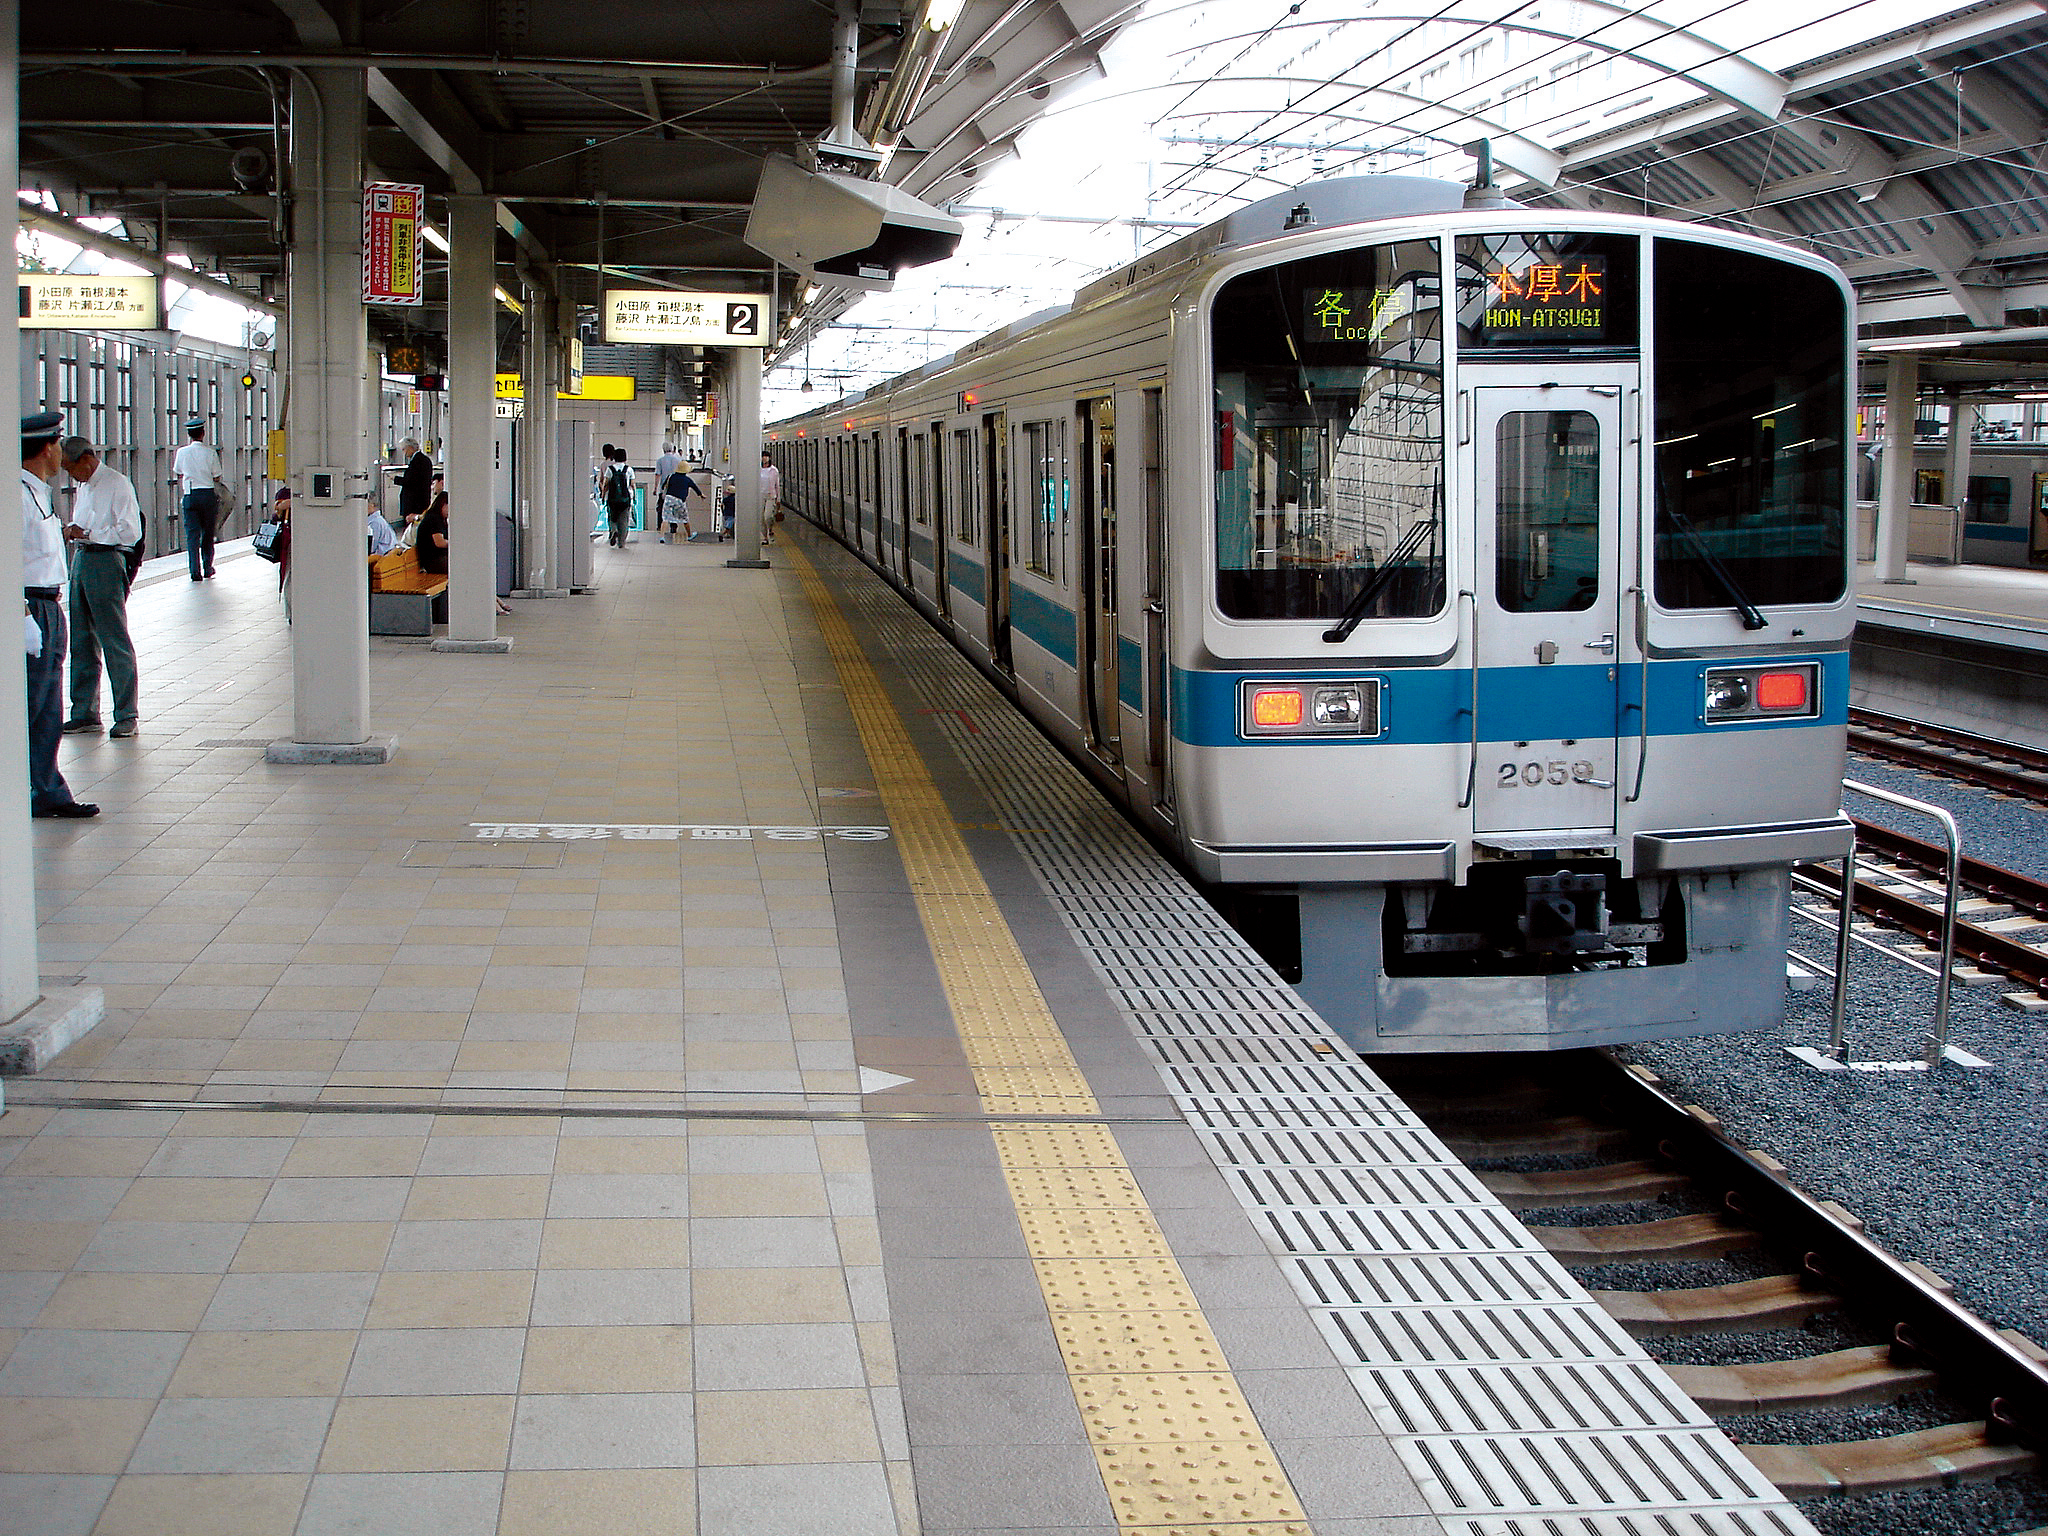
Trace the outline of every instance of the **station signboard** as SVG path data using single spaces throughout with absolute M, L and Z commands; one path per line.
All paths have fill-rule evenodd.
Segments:
M 425 188 L 420 185 L 373 181 L 363 187 L 362 298 L 365 304 L 423 306 L 424 296 L 420 230 L 424 212 Z
M 768 345 L 772 323 L 772 297 L 758 293 L 711 293 L 670 290 L 613 290 L 606 292 L 603 312 L 604 338 L 607 343 L 687 344 L 731 347 Z
M 127 330 L 160 328 L 160 279 L 153 275 L 55 274 L 19 273 L 19 325 L 25 329 Z

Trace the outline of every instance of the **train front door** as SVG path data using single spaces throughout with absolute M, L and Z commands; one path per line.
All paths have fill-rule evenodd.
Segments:
M 1488 370 L 1472 393 L 1467 460 L 1476 541 L 1475 584 L 1476 688 L 1474 826 L 1477 837 L 1534 832 L 1577 834 L 1552 846 L 1588 846 L 1615 832 L 1621 668 L 1626 650 L 1623 551 L 1634 547 L 1632 471 L 1635 456 L 1622 433 L 1625 378 L 1550 382 L 1537 373 Z

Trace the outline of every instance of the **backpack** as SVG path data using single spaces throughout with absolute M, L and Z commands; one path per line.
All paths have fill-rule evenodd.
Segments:
M 608 507 L 628 507 L 632 500 L 632 488 L 627 469 L 624 465 L 615 463 L 608 472 L 605 484 L 605 500 Z

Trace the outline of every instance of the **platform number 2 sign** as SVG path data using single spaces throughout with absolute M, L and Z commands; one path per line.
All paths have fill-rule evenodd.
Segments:
M 726 329 L 729 336 L 754 338 L 760 336 L 761 305 L 753 303 L 727 303 L 726 308 Z

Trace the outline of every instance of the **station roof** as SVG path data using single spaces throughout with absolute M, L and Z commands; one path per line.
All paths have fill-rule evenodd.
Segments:
M 558 293 L 595 303 L 607 274 L 686 286 L 762 286 L 772 264 L 741 239 L 762 157 L 820 138 L 830 124 L 833 5 L 815 0 L 750 0 L 684 6 L 664 0 L 372 0 L 329 8 L 322 0 L 99 0 L 88 29 L 61 5 L 23 7 L 21 49 L 21 185 L 54 193 L 60 215 L 122 217 L 129 237 L 153 244 L 160 219 L 168 246 L 254 295 L 280 295 L 281 232 L 274 190 L 291 71 L 325 65 L 362 70 L 372 104 L 367 155 L 373 177 L 425 183 L 430 192 L 488 192 L 500 200 L 505 258 L 552 264 Z M 883 178 L 920 195 L 955 196 L 1068 84 L 1088 76 L 1134 0 L 964 0 Z M 886 84 L 920 24 L 956 9 L 953 0 L 876 1 L 861 10 L 862 90 Z

